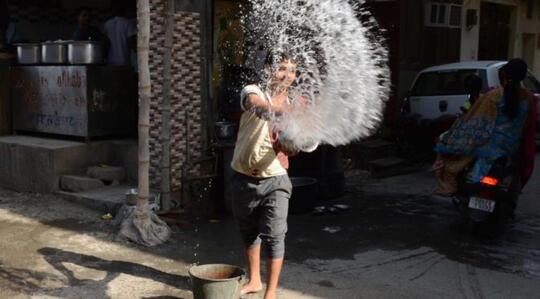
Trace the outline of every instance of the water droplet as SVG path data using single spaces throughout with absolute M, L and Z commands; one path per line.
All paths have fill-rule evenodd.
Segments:
M 368 26 L 364 27 L 356 16 L 356 12 L 348 0 L 303 0 L 301 5 L 295 1 L 271 0 L 248 0 L 252 5 L 249 15 L 244 15 L 241 19 L 252 23 L 249 27 L 253 29 L 256 46 L 249 51 L 256 51 L 262 43 L 273 45 L 275 49 L 288 49 L 304 63 L 299 67 L 301 78 L 291 89 L 289 94 L 293 100 L 301 99 L 304 103 L 296 110 L 284 115 L 276 124 L 283 132 L 282 137 L 290 140 L 292 146 L 301 148 L 318 143 L 340 145 L 371 134 L 381 120 L 384 101 L 388 98 L 389 84 L 389 74 L 387 66 L 387 51 L 376 41 L 368 37 Z M 365 19 L 371 19 L 369 12 L 363 12 Z M 313 126 L 315 122 L 324 126 Z

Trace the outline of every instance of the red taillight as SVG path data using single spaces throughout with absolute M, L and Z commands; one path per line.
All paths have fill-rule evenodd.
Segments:
M 498 179 L 491 177 L 487 177 L 486 175 L 481 181 L 482 184 L 490 186 L 497 186 L 499 182 Z

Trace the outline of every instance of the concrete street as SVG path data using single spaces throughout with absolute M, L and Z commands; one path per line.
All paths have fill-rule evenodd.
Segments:
M 521 198 L 516 220 L 501 237 L 493 238 L 471 236 L 465 232 L 452 205 L 448 201 L 429 197 L 434 185 L 433 173 L 426 172 L 380 180 L 358 181 L 351 179 L 346 197 L 338 202 L 352 205 L 352 210 L 336 214 L 290 216 L 286 260 L 279 298 L 538 298 L 540 291 L 540 170 L 538 170 Z M 54 197 L 0 190 L 0 298 L 192 298 L 186 269 L 193 263 L 227 263 L 243 265 L 242 248 L 232 220 L 201 223 L 188 230 L 175 229 L 171 241 L 166 245 L 150 249 L 115 240 L 115 234 L 108 222 L 100 219 L 101 214 Z M 260 294 L 245 298 L 262 298 Z

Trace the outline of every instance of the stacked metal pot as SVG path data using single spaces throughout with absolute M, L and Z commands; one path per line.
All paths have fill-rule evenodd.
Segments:
M 29 65 L 46 64 L 70 64 L 74 65 L 87 64 L 99 64 L 103 63 L 103 51 L 101 43 L 93 41 L 49 41 L 41 43 L 24 43 L 16 44 L 17 50 L 17 60 L 19 64 Z

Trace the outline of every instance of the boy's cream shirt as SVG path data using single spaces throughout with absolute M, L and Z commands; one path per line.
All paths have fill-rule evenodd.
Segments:
M 287 174 L 287 170 L 282 166 L 273 147 L 272 141 L 270 135 L 270 130 L 268 121 L 256 115 L 253 111 L 245 110 L 243 103 L 246 97 L 250 94 L 257 94 L 258 96 L 271 102 L 271 99 L 263 93 L 259 87 L 255 85 L 248 85 L 241 91 L 241 105 L 244 110 L 241 119 L 231 167 L 236 171 L 245 175 L 261 178 L 273 177 Z

